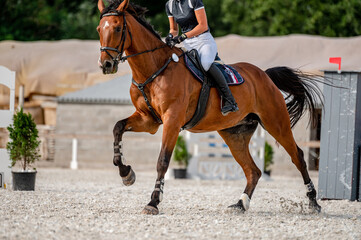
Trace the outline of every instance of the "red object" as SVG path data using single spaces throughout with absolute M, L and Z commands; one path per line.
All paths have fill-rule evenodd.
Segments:
M 339 65 L 338 70 L 341 70 L 341 57 L 330 57 L 329 60 L 330 63 L 338 64 Z

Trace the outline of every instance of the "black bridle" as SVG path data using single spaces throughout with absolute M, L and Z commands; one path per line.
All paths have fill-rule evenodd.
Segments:
M 142 51 L 142 52 L 131 55 L 125 56 L 123 58 L 124 49 L 125 41 L 126 43 L 127 33 L 128 33 L 130 37 L 132 42 L 133 38 L 131 33 L 127 27 L 126 17 L 124 12 L 122 12 L 115 10 L 111 10 L 111 11 L 101 14 L 100 19 L 104 17 L 111 16 L 119 16 L 119 17 L 123 16 L 123 24 L 122 33 L 119 45 L 115 48 L 111 47 L 103 47 L 103 45 L 100 49 L 101 52 L 106 52 L 112 59 L 115 65 L 118 65 L 120 61 L 121 62 L 125 62 L 128 58 L 140 55 L 145 53 L 152 52 L 159 49 L 164 48 L 168 45 L 162 45 L 164 46 L 154 48 L 154 49 Z M 117 53 L 117 54 L 114 58 L 109 52 L 109 51 L 113 51 Z
M 109 47 L 103 47 L 103 45 L 100 49 L 101 52 L 106 52 L 112 59 L 115 65 L 117 65 L 119 62 L 120 61 L 124 62 L 125 60 L 122 56 L 124 51 L 124 47 L 127 35 L 127 32 L 128 32 L 131 39 L 132 41 L 132 36 L 130 31 L 129 30 L 127 31 L 127 27 L 126 20 L 124 12 L 122 12 L 114 10 L 114 11 L 109 12 L 102 14 L 101 13 L 100 19 L 104 18 L 102 17 L 113 16 L 123 16 L 123 24 L 122 33 L 119 45 L 115 48 Z M 109 52 L 109 51 L 113 51 L 117 53 L 117 54 L 114 58 Z M 121 47 L 120 51 L 119 48 L 119 47 Z
M 100 50 L 102 52 L 106 52 L 113 60 L 115 65 L 119 65 L 119 62 L 125 62 L 128 58 L 140 55 L 145 53 L 152 52 L 167 47 L 167 45 L 165 44 L 159 47 L 150 50 L 146 50 L 132 55 L 125 56 L 123 57 L 125 41 L 126 41 L 127 34 L 128 32 L 132 43 L 132 37 L 131 33 L 127 27 L 126 19 L 125 17 L 125 13 L 115 10 L 111 10 L 111 11 L 101 14 L 100 19 L 104 17 L 111 16 L 123 16 L 124 21 L 123 26 L 122 33 L 119 45 L 115 48 L 109 47 L 101 47 Z M 162 120 L 156 113 L 154 109 L 151 105 L 147 96 L 144 90 L 145 86 L 150 83 L 165 70 L 172 60 L 178 63 L 178 60 L 175 60 L 173 56 L 168 58 L 164 65 L 153 74 L 143 83 L 137 83 L 132 77 L 132 82 L 139 90 L 141 92 L 153 118 L 160 124 L 162 124 Z M 108 51 L 113 51 L 119 54 L 114 58 Z M 183 52 L 182 54 L 176 57 L 178 58 L 183 56 Z M 119 49 L 120 46 L 120 51 Z

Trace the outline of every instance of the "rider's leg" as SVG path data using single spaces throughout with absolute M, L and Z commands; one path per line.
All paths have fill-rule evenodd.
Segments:
M 205 71 L 207 71 L 214 79 L 216 83 L 219 92 L 223 99 L 224 105 L 221 111 L 223 115 L 227 115 L 229 112 L 233 112 L 238 111 L 237 105 L 229 88 L 225 78 L 219 69 L 215 66 L 214 62 L 217 52 L 217 46 L 215 41 L 212 35 L 208 32 L 195 37 L 185 40 L 183 46 L 188 50 L 195 49 L 198 51 L 201 61 L 201 63 Z
M 221 111 L 224 116 L 231 112 L 235 112 L 239 110 L 239 109 L 235 100 L 229 88 L 225 78 L 223 74 L 217 66 L 213 63 L 212 64 L 209 69 L 208 72 L 213 78 L 217 85 L 217 88 L 222 97 L 224 104 L 221 110 Z

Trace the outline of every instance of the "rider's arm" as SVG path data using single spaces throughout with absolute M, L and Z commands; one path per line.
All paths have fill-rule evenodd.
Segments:
M 187 38 L 191 38 L 198 35 L 203 33 L 208 30 L 208 26 L 206 12 L 204 8 L 200 8 L 202 9 L 195 10 L 195 15 L 197 19 L 198 23 L 198 24 L 195 28 L 190 31 L 186 33 Z
M 170 32 L 173 36 L 174 37 L 178 35 L 178 25 L 175 21 L 174 17 L 170 16 L 169 18 L 168 16 L 170 27 L 170 29 L 169 34 Z

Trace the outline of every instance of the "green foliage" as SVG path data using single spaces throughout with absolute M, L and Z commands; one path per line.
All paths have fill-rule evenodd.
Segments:
M 182 136 L 178 136 L 178 137 L 174 150 L 174 158 L 173 156 L 174 161 L 178 163 L 179 165 L 188 166 L 188 162 L 191 157 L 191 156 L 188 152 L 186 142 Z
M 169 33 L 169 23 L 168 18 L 165 12 L 165 11 L 157 14 L 151 18 L 150 17 L 150 22 L 154 27 L 154 28 L 160 35 L 164 37 L 165 36 Z
M 267 143 L 269 142 L 265 142 L 265 153 L 264 160 L 265 158 L 264 170 L 266 171 L 270 170 L 269 168 L 273 163 L 273 158 L 274 152 L 272 146 Z
M 27 170 L 30 165 L 40 158 L 38 147 L 40 143 L 38 140 L 38 131 L 35 123 L 30 113 L 28 114 L 23 113 L 23 108 L 13 116 L 13 125 L 11 125 L 7 128 L 9 132 L 9 138 L 12 140 L 8 142 L 6 147 L 11 159 L 13 167 L 19 160 L 21 164 L 24 171 Z
M 60 30 L 62 33 L 62 38 L 69 39 L 69 38 L 86 39 L 98 39 L 98 32 L 95 30 L 99 23 L 99 18 L 98 14 L 94 14 L 94 4 L 90 2 L 84 2 L 80 4 L 77 12 L 70 13 L 65 16 L 61 19 Z
M 332 37 L 338 37 L 355 36 L 361 34 L 361 25 L 359 21 L 361 14 L 361 0 L 313 0 L 309 1 L 295 0 L 290 1 L 280 0 L 248 0 L 244 1 L 236 0 L 224 0 L 222 6 L 222 12 L 224 12 L 224 22 L 231 26 L 231 33 L 250 36 L 286 35 L 286 34 L 299 33 L 315 35 L 320 35 Z
M 131 2 L 136 4 L 147 8 L 148 10 L 148 11 L 147 15 L 151 18 L 160 13 L 164 13 L 165 15 L 165 5 L 168 0 L 159 0 L 155 1 L 143 0 L 130 0 Z
M 233 33 L 246 36 L 268 36 L 294 34 L 296 33 L 327 36 L 332 37 L 347 37 L 361 35 L 361 0 L 311 0 L 307 1 L 297 0 L 203 0 L 207 14 L 209 25 L 214 36 L 221 36 Z M 41 40 L 53 40 L 73 38 L 86 39 L 99 39 L 96 30 L 99 20 L 99 12 L 97 8 L 97 1 L 89 0 L 2 0 L 0 4 L 0 40 L 20 40 L 24 41 Z M 147 0 L 130 0 L 149 9 L 147 16 L 156 29 L 165 37 L 169 31 L 169 23 L 165 11 L 165 4 L 168 0 L 161 0 L 156 2 Z
M 91 0 L 40 0 L 2 0 L 0 6 L 0 40 L 18 40 L 23 41 L 46 40 L 56 40 L 69 38 L 92 39 L 97 39 L 98 37 L 96 30 L 99 20 L 99 12 L 96 7 L 96 2 Z

